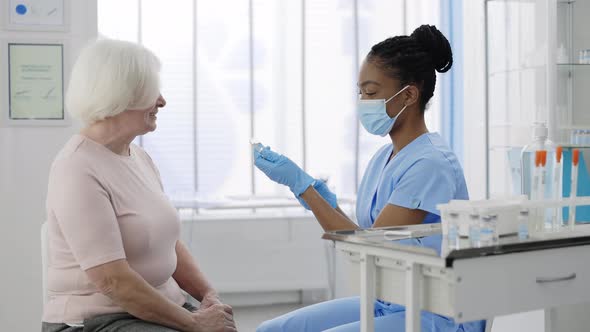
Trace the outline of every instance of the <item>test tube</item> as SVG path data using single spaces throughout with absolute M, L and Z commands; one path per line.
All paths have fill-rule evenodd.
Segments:
M 570 192 L 570 199 L 572 200 L 576 198 L 577 196 L 578 168 L 579 158 L 579 149 L 574 149 L 572 152 L 572 164 Z M 574 202 L 571 202 L 569 208 L 569 223 L 570 229 L 574 228 L 576 216 L 576 206 Z
M 556 149 L 555 158 L 553 182 L 554 198 L 556 200 L 562 200 L 562 165 L 561 161 L 562 157 L 563 149 L 560 145 Z M 561 206 L 557 206 L 554 210 L 552 221 L 552 226 L 553 230 L 557 231 L 561 228 L 562 222 L 562 210 Z
M 541 151 L 535 151 L 535 167 L 533 171 L 532 183 L 531 194 L 531 200 L 537 200 L 541 198 L 539 196 L 538 198 L 539 191 L 540 179 L 540 169 Z
M 545 199 L 546 185 L 546 176 L 547 170 L 546 166 L 547 158 L 547 150 L 541 150 L 540 159 L 540 178 L 539 176 L 540 183 L 538 187 L 539 191 L 538 195 L 538 199 L 542 200 Z M 547 210 L 541 207 L 539 210 L 539 221 L 538 230 L 542 232 L 545 228 L 545 220 L 547 216 Z M 549 214 L 551 213 L 549 209 Z

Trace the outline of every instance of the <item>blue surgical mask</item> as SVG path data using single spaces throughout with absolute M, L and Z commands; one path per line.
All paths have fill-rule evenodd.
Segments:
M 386 103 L 388 102 L 405 90 L 410 86 L 406 86 L 387 100 L 383 99 L 367 100 L 359 99 L 357 103 L 357 110 L 360 121 L 364 128 L 370 133 L 376 135 L 385 136 L 390 132 L 399 116 L 403 113 L 407 106 L 406 104 L 399 113 L 393 118 L 389 117 L 386 111 Z

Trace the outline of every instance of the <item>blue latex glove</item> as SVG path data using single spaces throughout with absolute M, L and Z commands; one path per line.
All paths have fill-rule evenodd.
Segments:
M 331 192 L 324 181 L 319 180 L 315 180 L 313 186 L 318 193 L 334 208 L 338 207 L 337 206 L 337 198 L 335 194 Z M 307 203 L 300 197 L 298 195 L 297 198 L 302 206 L 308 210 L 311 210 Z
M 265 147 L 261 150 L 254 149 L 254 160 L 255 166 L 267 175 L 272 180 L 280 184 L 287 185 L 297 198 L 307 189 L 307 188 L 313 184 L 315 180 L 292 161 L 288 158 L 273 151 L 269 147 Z

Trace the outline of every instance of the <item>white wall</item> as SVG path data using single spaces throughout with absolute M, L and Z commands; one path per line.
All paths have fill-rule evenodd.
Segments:
M 5 127 L 3 123 L 0 127 L 0 324 L 2 331 L 39 331 L 42 308 L 40 246 L 40 226 L 45 217 L 45 198 L 49 166 L 54 156 L 65 142 L 77 129 L 76 125 L 64 127 Z M 36 40 L 51 39 L 63 39 L 68 43 L 69 49 L 65 55 L 72 59 L 80 48 L 87 40 L 96 36 L 96 0 L 72 1 L 65 0 L 70 12 L 70 29 L 66 32 L 31 32 L 9 31 L 5 29 L 4 18 L 0 30 L 0 40 L 3 44 L 13 39 L 23 40 L 29 38 Z M 0 13 L 4 14 L 5 8 L 9 7 L 9 0 L 0 0 Z M 5 90 L 7 73 L 0 72 L 1 88 Z M 0 99 L 0 112 L 7 112 L 7 102 Z M 7 61 L 7 54 L 0 54 L 0 61 Z M 69 73 L 71 62 L 65 64 L 65 71 Z

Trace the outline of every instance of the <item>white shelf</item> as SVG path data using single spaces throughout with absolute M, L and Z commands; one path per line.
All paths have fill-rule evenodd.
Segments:
M 490 128 L 527 128 L 532 130 L 531 123 L 523 122 L 493 122 L 495 123 L 490 123 Z M 586 127 L 583 129 L 587 129 Z
M 562 125 L 558 127 L 561 130 L 586 130 L 590 129 L 590 123 L 587 125 L 573 125 L 569 126 L 565 125 Z
M 573 144 L 569 144 L 570 143 L 566 144 L 562 144 L 560 145 L 564 148 L 572 148 L 583 149 L 590 148 L 590 145 Z
M 560 67 L 575 67 L 586 68 L 590 68 L 590 64 L 580 63 L 557 63 L 557 66 Z
M 505 69 L 501 70 L 491 71 L 488 76 L 491 77 L 503 74 L 513 73 L 518 72 L 522 72 L 532 70 L 540 70 L 545 68 L 545 66 L 522 66 L 524 67 L 514 68 Z
M 538 2 L 535 0 L 486 0 L 486 2 L 499 3 L 503 3 L 501 2 L 508 3 L 531 3 Z M 574 3 L 578 0 L 557 0 L 557 4 L 567 4 L 569 5 Z
M 524 146 L 514 145 L 492 145 L 494 146 L 490 146 L 489 151 L 509 151 L 515 149 L 522 149 L 523 147 Z
M 537 1 L 535 0 L 486 0 L 487 3 L 491 2 L 494 3 L 529 3 L 533 3 Z M 563 0 L 559 0 L 557 1 L 561 1 Z

